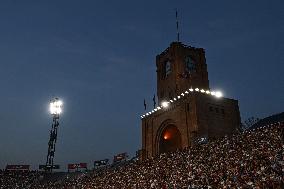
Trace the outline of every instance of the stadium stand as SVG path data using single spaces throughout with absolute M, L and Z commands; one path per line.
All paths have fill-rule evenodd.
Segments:
M 72 177 L 45 182 L 41 181 L 42 175 L 38 172 L 14 172 L 0 171 L 1 188 L 19 188 L 42 189 L 50 188 L 79 189 L 121 188 L 132 188 L 136 189 L 145 188 L 170 189 L 191 188 L 268 188 L 276 189 L 284 188 L 283 179 L 284 161 L 284 148 L 282 135 L 284 126 L 283 122 L 279 122 L 274 124 L 249 130 L 231 137 L 225 137 L 209 141 L 205 144 L 198 144 L 193 147 L 166 154 L 162 154 L 157 157 L 149 159 L 143 162 L 133 161 L 127 163 L 120 166 L 111 167 L 88 173 L 81 173 Z
M 260 127 L 261 127 L 275 123 L 280 122 L 284 122 L 284 112 L 276 114 L 275 114 L 271 116 L 264 118 L 260 120 L 249 128 L 250 129 L 254 129 Z

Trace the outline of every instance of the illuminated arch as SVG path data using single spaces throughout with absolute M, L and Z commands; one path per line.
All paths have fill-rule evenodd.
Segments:
M 168 120 L 162 123 L 157 133 L 156 144 L 157 154 L 170 152 L 179 149 L 181 149 L 181 134 L 179 130 L 174 122 L 170 120 Z

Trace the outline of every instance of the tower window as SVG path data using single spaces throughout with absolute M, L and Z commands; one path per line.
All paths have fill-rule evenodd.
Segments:
M 196 63 L 190 56 L 186 56 L 185 61 L 185 69 L 188 73 L 193 74 L 191 73 L 196 72 Z
M 165 77 L 167 77 L 171 72 L 171 64 L 169 60 L 168 59 L 165 63 Z

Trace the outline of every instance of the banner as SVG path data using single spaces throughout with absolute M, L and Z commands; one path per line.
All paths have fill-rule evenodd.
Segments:
M 127 156 L 127 153 L 125 152 L 123 153 L 122 153 L 115 155 L 113 161 L 114 163 L 119 162 L 123 160 L 126 160 Z
M 41 170 L 44 169 L 42 170 L 51 169 L 51 166 L 49 165 L 39 165 L 39 169 Z M 52 169 L 60 169 L 60 166 L 58 165 L 54 165 L 53 164 Z
M 30 165 L 6 165 L 6 170 L 11 171 L 21 170 L 22 171 L 29 171 Z
M 107 165 L 109 160 L 110 159 L 104 159 L 102 160 L 94 161 L 94 167 L 102 166 L 103 165 Z
M 87 163 L 81 163 L 77 164 L 68 164 L 68 168 L 69 170 L 76 169 L 84 168 L 87 169 Z

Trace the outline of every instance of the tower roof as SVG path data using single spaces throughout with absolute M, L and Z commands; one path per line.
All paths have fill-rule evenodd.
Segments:
M 164 51 L 157 55 L 157 56 L 161 56 L 165 54 L 169 51 L 170 48 L 176 48 L 178 47 L 191 49 L 198 50 L 205 52 L 204 49 L 205 48 L 198 48 L 188 45 L 185 44 L 181 42 L 180 42 L 175 41 L 171 42 L 169 47 L 164 50 Z

